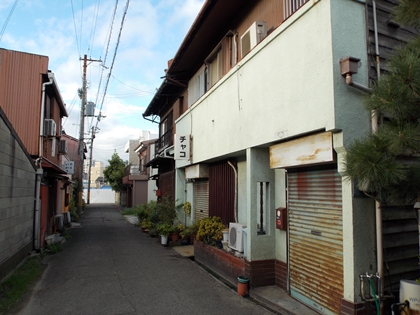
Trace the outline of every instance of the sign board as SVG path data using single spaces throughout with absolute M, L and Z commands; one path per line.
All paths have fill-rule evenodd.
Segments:
M 281 168 L 328 163 L 334 161 L 334 154 L 332 138 L 332 133 L 330 132 L 321 133 L 312 135 L 270 146 L 270 169 Z
M 63 167 L 64 171 L 65 171 L 69 174 L 74 174 L 74 161 L 65 161 L 63 165 Z
M 180 135 L 176 134 L 175 137 L 175 142 L 174 146 L 175 154 L 175 160 L 189 160 L 190 158 L 190 135 Z

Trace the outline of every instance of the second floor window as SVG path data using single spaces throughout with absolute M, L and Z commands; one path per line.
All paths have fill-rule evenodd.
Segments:
M 222 52 L 220 49 L 216 54 L 211 57 L 213 58 L 208 61 L 208 67 L 207 71 L 208 75 L 208 89 L 210 89 L 222 76 L 223 63 Z
M 199 99 L 206 92 L 207 80 L 206 68 L 207 67 L 203 66 L 190 81 L 188 89 L 188 107 L 189 107 Z

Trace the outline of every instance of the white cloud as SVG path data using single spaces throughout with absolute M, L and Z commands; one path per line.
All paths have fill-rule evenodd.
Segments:
M 202 6 L 204 0 L 145 0 L 141 1 L 131 1 L 123 28 L 112 74 L 109 78 L 107 96 L 103 101 L 102 113 L 107 116 L 98 123 L 100 130 L 94 142 L 94 158 L 105 161 L 110 159 L 115 148 L 124 160 L 123 147 L 128 140 L 138 138 L 142 130 L 149 130 L 154 133 L 158 133 L 158 125 L 143 119 L 142 115 L 160 84 L 169 59 L 173 58 L 184 37 Z M 81 2 L 66 2 L 61 5 L 53 5 L 42 1 L 20 0 L 0 42 L 0 47 L 49 56 L 50 68 L 54 73 L 69 114 L 64 125 L 67 134 L 79 139 L 80 100 L 77 95 L 77 91 L 82 85 L 82 63 L 79 59 L 85 54 L 92 59 L 105 59 L 106 50 L 115 1 L 111 0 L 94 1 L 88 0 Z M 99 109 L 110 69 L 104 69 L 99 62 L 90 62 L 87 67 L 87 79 L 89 83 L 88 100 L 95 101 L 98 95 L 97 109 Z M 126 2 L 121 0 L 115 18 L 105 66 L 110 67 L 115 51 L 117 38 L 121 24 L 121 19 Z M 0 16 L 7 17 L 15 0 L 2 0 L 0 6 Z M 85 131 L 91 126 L 91 120 L 87 118 Z M 102 73 L 101 90 L 97 92 Z M 0 26 L 4 21 L 0 18 Z

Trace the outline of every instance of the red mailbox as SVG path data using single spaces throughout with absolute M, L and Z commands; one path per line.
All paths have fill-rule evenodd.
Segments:
M 276 211 L 276 228 L 282 230 L 287 230 L 287 208 L 278 208 L 274 211 Z

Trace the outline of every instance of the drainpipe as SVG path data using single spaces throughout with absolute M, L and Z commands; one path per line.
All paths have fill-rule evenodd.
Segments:
M 237 205 L 238 187 L 238 175 L 236 167 L 229 161 L 227 163 L 231 166 L 234 171 L 235 175 L 235 186 L 234 207 L 234 215 L 235 223 L 238 223 L 238 214 Z
M 40 226 L 41 208 L 40 191 L 43 172 L 42 165 L 43 152 L 44 142 L 44 116 L 45 94 L 46 86 L 51 85 L 54 81 L 54 74 L 49 72 L 48 75 L 49 81 L 42 84 L 42 89 L 41 110 L 40 114 L 39 145 L 39 158 L 35 160 L 38 167 L 36 173 L 36 190 L 35 201 L 34 228 L 34 247 L 37 251 L 41 247 L 40 240 Z
M 366 93 L 371 93 L 372 91 L 371 89 L 363 85 L 353 81 L 351 73 L 347 73 L 346 76 L 346 84 L 362 91 Z
M 382 214 L 380 204 L 378 201 L 375 201 L 376 225 L 377 252 L 377 268 L 378 274 L 380 279 L 383 279 L 384 272 L 383 269 L 383 247 L 382 224 Z M 372 2 L 374 29 L 375 51 L 376 62 L 377 78 L 379 80 L 381 75 L 380 68 L 380 63 L 379 48 L 378 37 L 377 16 L 376 1 L 374 0 Z M 372 132 L 376 134 L 378 127 L 378 116 L 376 111 L 372 111 L 371 116 Z M 384 293 L 383 290 L 383 282 L 382 280 L 379 289 L 378 296 L 382 297 Z

